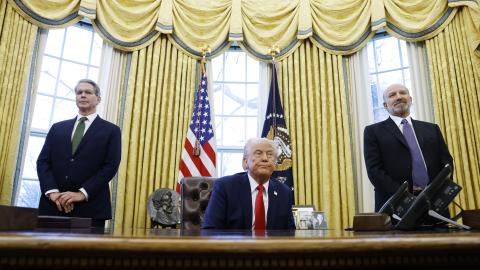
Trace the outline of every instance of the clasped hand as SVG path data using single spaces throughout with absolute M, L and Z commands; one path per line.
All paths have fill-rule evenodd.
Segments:
M 72 192 L 68 191 L 66 192 L 54 192 L 49 194 L 49 197 L 51 201 L 53 201 L 56 205 L 58 210 L 61 212 L 69 213 L 70 212 L 74 209 L 74 203 L 76 202 L 80 202 L 85 200 L 85 196 L 82 192 L 78 191 L 79 192 Z

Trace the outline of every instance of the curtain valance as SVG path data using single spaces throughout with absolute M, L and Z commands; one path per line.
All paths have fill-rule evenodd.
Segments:
M 91 19 L 96 31 L 113 46 L 123 51 L 134 51 L 145 47 L 153 42 L 161 34 L 165 34 L 178 48 L 195 57 L 200 57 L 203 51 L 209 51 L 207 56 L 214 56 L 219 54 L 235 41 L 252 56 L 260 60 L 270 60 L 272 48 L 278 48 L 279 52 L 277 58 L 281 59 L 289 55 L 299 44 L 301 40 L 309 38 L 317 47 L 334 54 L 341 55 L 351 54 L 362 48 L 378 29 L 383 28 L 392 35 L 408 41 L 418 41 L 428 39 L 434 36 L 446 26 L 455 15 L 458 7 L 466 7 L 470 16 L 470 49 L 478 54 L 480 43 L 479 0 L 262 0 L 211 0 L 207 1 L 189 0 L 46 0 L 8 0 L 22 16 L 31 22 L 45 28 L 64 27 L 75 23 L 85 17 Z

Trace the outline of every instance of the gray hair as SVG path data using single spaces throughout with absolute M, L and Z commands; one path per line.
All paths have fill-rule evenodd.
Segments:
M 244 147 L 244 150 L 243 159 L 247 158 L 248 154 L 249 155 L 251 148 L 255 145 L 262 143 L 266 143 L 270 144 L 273 150 L 275 158 L 275 162 L 276 161 L 279 155 L 278 146 L 276 142 L 267 138 L 251 138 L 249 139 L 248 139 Z
M 80 79 L 74 89 L 75 92 L 77 92 L 78 85 L 81 83 L 87 83 L 93 86 L 94 88 L 95 94 L 96 96 L 100 96 L 100 88 L 93 80 L 89 79 Z

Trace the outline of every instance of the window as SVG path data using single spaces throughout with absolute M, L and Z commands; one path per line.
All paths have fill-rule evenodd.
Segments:
M 53 123 L 75 117 L 78 111 L 75 102 L 75 94 L 73 88 L 80 78 L 88 78 L 97 81 L 98 77 L 102 45 L 102 39 L 93 32 L 91 25 L 81 23 L 64 29 L 49 30 L 45 48 L 43 54 L 38 86 L 36 90 L 35 103 L 32 116 L 31 127 L 28 137 L 27 149 L 24 158 L 20 177 L 17 181 L 17 194 L 14 205 L 29 207 L 37 207 L 41 194 L 36 169 L 36 161 L 44 143 L 47 132 Z
M 403 83 L 407 88 L 411 89 L 411 85 L 408 60 L 406 46 L 406 42 L 391 36 L 385 33 L 381 34 L 376 36 L 373 40 L 368 43 L 368 54 L 370 81 L 374 119 L 377 122 L 384 120 L 388 117 L 388 113 L 383 106 L 383 92 L 386 87 L 393 83 Z
M 243 171 L 242 165 L 243 149 L 247 139 L 258 136 L 258 117 L 259 87 L 259 72 L 260 67 L 259 62 L 248 57 L 244 52 L 232 48 L 220 56 L 212 60 L 212 70 L 213 77 L 212 82 L 214 94 L 215 126 L 217 149 L 217 167 L 218 177 Z

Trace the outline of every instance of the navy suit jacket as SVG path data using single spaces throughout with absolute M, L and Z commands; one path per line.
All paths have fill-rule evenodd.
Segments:
M 42 194 L 39 205 L 39 215 L 50 215 L 84 217 L 88 217 L 96 219 L 111 219 L 111 208 L 109 182 L 117 172 L 121 157 L 121 133 L 119 127 L 97 116 L 87 130 L 74 154 L 72 154 L 72 147 L 71 138 L 76 118 L 56 123 L 51 128 L 48 133 L 43 147 L 37 161 L 37 170 Z M 68 214 L 58 211 L 55 204 L 44 195 L 47 190 L 57 189 L 61 192 L 67 191 L 78 192 L 82 187 L 86 190 L 88 197 L 88 202 L 75 202 L 73 211 Z
M 220 178 L 215 181 L 212 193 L 207 208 L 202 225 L 202 229 L 227 229 L 248 230 L 252 230 L 252 198 L 249 180 L 246 172 Z M 292 211 L 293 198 L 292 192 L 290 188 L 274 179 L 270 179 L 268 190 L 268 205 L 266 230 L 280 230 L 295 229 Z
M 378 211 L 391 195 L 393 195 L 403 182 L 408 181 L 411 190 L 413 185 L 412 176 L 412 161 L 410 152 L 406 141 L 402 133 L 394 121 L 389 117 L 387 120 L 367 126 L 364 131 L 364 155 L 368 176 L 370 180 L 375 188 L 375 211 Z M 448 162 L 453 170 L 453 160 L 445 143 L 438 125 L 412 119 L 412 124 L 427 167 L 429 181 L 433 180 L 435 177 Z

